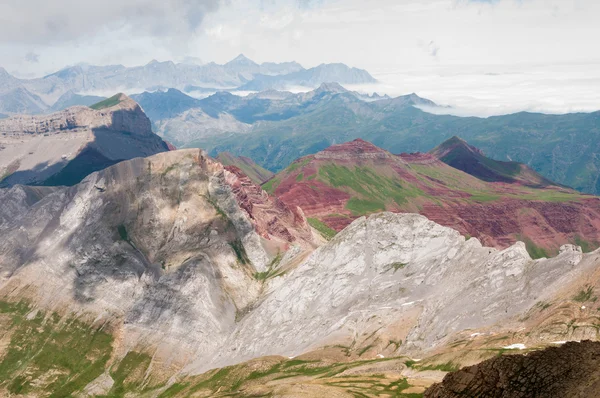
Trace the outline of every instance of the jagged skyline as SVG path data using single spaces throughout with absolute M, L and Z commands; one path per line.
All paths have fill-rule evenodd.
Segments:
M 600 57 L 595 41 L 600 35 L 600 27 L 594 19 L 600 12 L 600 3 L 587 0 L 448 0 L 402 1 L 380 0 L 369 2 L 353 0 L 227 0 L 157 2 L 153 0 L 136 0 L 125 3 L 110 1 L 100 4 L 67 0 L 47 4 L 34 0 L 10 1 L 0 6 L 0 65 L 19 78 L 39 77 L 82 62 L 94 65 L 120 64 L 131 66 L 147 64 L 150 60 L 201 63 L 225 63 L 241 53 L 258 63 L 295 61 L 308 68 L 324 63 L 339 62 L 369 71 L 383 85 L 363 87 L 362 91 L 399 95 L 413 92 L 442 104 L 452 105 L 460 115 L 488 116 L 523 111 L 553 113 L 586 112 L 600 110 Z

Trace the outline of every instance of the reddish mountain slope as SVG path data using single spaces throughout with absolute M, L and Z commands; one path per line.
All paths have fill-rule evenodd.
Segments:
M 299 159 L 263 185 L 264 189 L 275 194 L 288 205 L 300 207 L 314 227 L 327 235 L 341 230 L 359 216 L 385 210 L 396 212 L 411 212 L 423 214 L 435 222 L 454 228 L 464 234 L 479 238 L 484 244 L 503 248 L 518 240 L 524 240 L 534 258 L 555 253 L 562 244 L 569 242 L 579 244 L 586 250 L 598 247 L 600 240 L 600 199 L 559 186 L 551 185 L 532 187 L 522 181 L 504 182 L 487 182 L 448 165 L 431 154 L 404 154 L 397 156 L 360 139 L 351 142 L 333 146 L 319 153 Z

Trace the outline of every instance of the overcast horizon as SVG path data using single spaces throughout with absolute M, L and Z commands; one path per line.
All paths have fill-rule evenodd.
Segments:
M 363 90 L 396 95 L 413 92 L 445 105 L 461 108 L 463 114 L 489 115 L 524 110 L 557 113 L 600 110 L 600 52 L 595 41 L 600 35 L 600 26 L 595 19 L 600 13 L 600 3 L 589 0 L 379 0 L 366 3 L 358 0 L 207 0 L 203 1 L 177 0 L 166 3 L 155 0 L 106 1 L 101 4 L 67 0 L 58 0 L 50 4 L 36 0 L 10 0 L 0 5 L 0 66 L 19 78 L 39 77 L 79 63 L 98 65 L 120 64 L 131 66 L 147 64 L 150 60 L 223 64 L 241 53 L 258 63 L 295 61 L 308 68 L 324 63 L 342 63 L 366 70 L 383 83 Z

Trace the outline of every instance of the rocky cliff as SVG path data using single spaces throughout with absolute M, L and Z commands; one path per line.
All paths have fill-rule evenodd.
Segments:
M 0 244 L 1 296 L 10 301 L 25 299 L 45 309 L 77 316 L 95 325 L 102 325 L 120 335 L 123 350 L 152 346 L 166 362 L 180 365 L 213 352 L 231 332 L 238 318 L 252 307 L 261 294 L 262 281 L 254 275 L 273 267 L 274 257 L 281 264 L 312 249 L 312 234 L 303 217 L 265 194 L 258 198 L 249 191 L 261 191 L 243 177 L 230 173 L 200 150 L 183 150 L 123 162 L 90 176 L 74 187 L 42 192 L 33 200 L 21 199 L 30 187 L 15 187 L 3 192 L 0 215 L 19 205 L 20 217 L 7 218 L 0 226 L 3 238 Z
M 441 383 L 432 387 L 425 392 L 424 398 L 487 397 L 493 398 L 564 397 L 596 397 L 600 392 L 600 342 L 584 341 L 582 342 L 569 342 L 559 347 L 553 347 L 526 355 L 512 355 L 498 357 L 447 375 Z
M 79 106 L 46 116 L 16 116 L 0 121 L 0 184 L 7 186 L 17 184 L 40 185 L 73 185 L 90 173 L 121 161 L 137 157 L 143 157 L 168 150 L 167 145 L 152 132 L 150 122 L 136 102 L 121 94 L 103 102 L 95 109 Z
M 489 162 L 472 162 L 468 173 L 450 166 L 431 154 L 422 153 L 395 155 L 362 140 L 356 140 L 351 142 L 332 146 L 316 154 L 299 159 L 266 183 L 264 187 L 289 205 L 300 207 L 313 223 L 329 234 L 342 230 L 357 217 L 385 210 L 397 212 L 419 213 L 438 223 L 456 229 L 466 236 L 478 237 L 485 245 L 504 248 L 519 240 L 524 241 L 531 256 L 540 257 L 556 254 L 562 244 L 571 243 L 582 245 L 587 252 L 600 245 L 600 201 L 596 197 L 580 194 L 567 188 L 546 183 L 531 173 L 521 172 L 511 180 L 485 181 L 475 175 L 474 170 L 489 171 Z M 483 156 L 473 148 L 474 153 Z

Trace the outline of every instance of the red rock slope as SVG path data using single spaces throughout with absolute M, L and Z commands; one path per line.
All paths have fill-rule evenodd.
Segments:
M 528 186 L 521 181 L 505 182 L 487 182 L 446 164 L 431 154 L 410 154 L 394 155 L 365 141 L 359 140 L 333 146 L 316 154 L 299 159 L 262 186 L 267 192 L 272 192 L 291 207 L 297 206 L 301 208 L 314 226 L 326 233 L 341 230 L 359 216 L 381 211 L 421 213 L 439 224 L 451 227 L 466 235 L 477 237 L 486 245 L 504 248 L 518 240 L 524 240 L 531 254 L 536 257 L 554 254 L 562 244 L 569 242 L 581 245 L 585 251 L 598 247 L 600 240 L 600 198 L 584 195 L 567 188 L 553 185 Z

